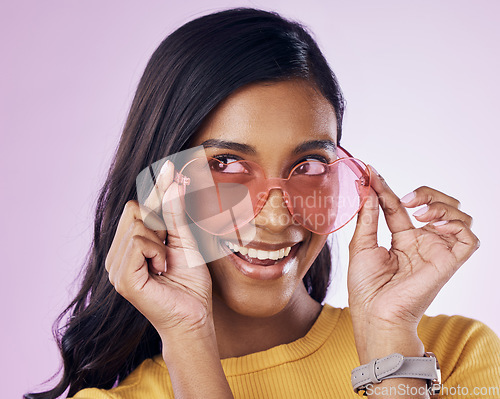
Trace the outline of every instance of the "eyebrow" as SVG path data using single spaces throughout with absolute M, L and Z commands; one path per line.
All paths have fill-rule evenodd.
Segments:
M 217 139 L 209 139 L 200 144 L 207 148 L 211 147 L 234 150 L 247 154 L 256 154 L 257 152 L 253 146 L 245 144 L 234 142 Z M 322 149 L 329 150 L 335 152 L 337 148 L 337 146 L 335 142 L 331 140 L 313 140 L 305 142 L 298 145 L 292 152 L 295 155 L 308 151 L 316 149 Z
M 245 144 L 217 139 L 210 139 L 205 141 L 201 144 L 206 148 L 214 147 L 216 148 L 229 149 L 241 152 L 247 154 L 255 154 L 257 153 L 256 149 L 252 146 Z
M 322 149 L 329 150 L 335 152 L 337 148 L 337 146 L 335 142 L 331 140 L 313 140 L 311 141 L 304 142 L 299 145 L 293 150 L 293 154 L 300 154 L 300 153 L 316 149 Z

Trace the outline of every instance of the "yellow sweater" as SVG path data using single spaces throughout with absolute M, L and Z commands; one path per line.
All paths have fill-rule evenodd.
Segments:
M 308 333 L 298 340 L 263 351 L 235 358 L 220 359 L 235 398 L 283 399 L 360 398 L 351 390 L 350 371 L 359 365 L 353 334 L 349 308 L 340 309 L 325 304 L 318 318 Z M 443 398 L 461 398 L 500 399 L 500 340 L 493 331 L 481 322 L 460 316 L 439 315 L 435 317 L 424 316 L 418 327 L 418 334 L 426 349 L 435 353 L 441 366 L 443 389 Z M 109 390 L 90 388 L 79 391 L 73 398 L 80 399 L 157 399 L 174 398 L 167 368 L 160 354 L 152 359 L 147 359 L 128 376 L 119 386 Z

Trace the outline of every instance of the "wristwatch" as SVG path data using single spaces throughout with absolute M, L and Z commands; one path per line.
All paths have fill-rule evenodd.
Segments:
M 380 383 L 382 380 L 392 378 L 411 378 L 426 379 L 428 391 L 431 397 L 434 398 L 439 394 L 441 386 L 441 374 L 439 364 L 435 355 L 431 352 L 425 352 L 424 357 L 405 357 L 399 353 L 395 353 L 380 359 L 375 359 L 366 364 L 353 369 L 351 373 L 351 382 L 354 390 L 357 394 L 360 390 L 364 390 L 364 396 L 369 385 Z

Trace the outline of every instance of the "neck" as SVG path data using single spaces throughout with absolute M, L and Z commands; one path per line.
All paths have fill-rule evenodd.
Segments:
M 237 313 L 227 306 L 225 302 L 217 295 L 213 295 L 213 314 L 219 352 L 221 359 L 242 356 L 252 353 L 263 351 L 282 344 L 287 344 L 305 336 L 316 320 L 322 308 L 321 304 L 310 297 L 301 283 L 290 300 L 284 308 L 273 316 L 260 318 L 247 316 Z

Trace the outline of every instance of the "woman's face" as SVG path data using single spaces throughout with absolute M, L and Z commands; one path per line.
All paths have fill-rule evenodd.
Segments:
M 336 117 L 332 105 L 308 83 L 302 80 L 295 80 L 275 83 L 256 83 L 240 88 L 219 105 L 209 116 L 196 136 L 190 144 L 194 147 L 204 144 L 207 158 L 224 155 L 223 162 L 229 162 L 242 159 L 256 162 L 261 166 L 267 177 L 287 177 L 293 166 L 307 159 L 317 159 L 330 163 L 336 159 L 335 150 L 337 131 Z M 255 227 L 252 231 L 252 241 L 244 246 L 249 249 L 274 250 L 292 246 L 290 253 L 275 266 L 263 266 L 250 263 L 230 251 L 224 243 L 228 237 L 211 235 L 197 227 L 195 231 L 201 253 L 210 253 L 210 259 L 217 259 L 208 263 L 213 282 L 213 293 L 222 299 L 229 308 L 242 315 L 264 317 L 278 313 L 286 306 L 298 288 L 303 290 L 302 280 L 314 260 L 324 245 L 327 236 L 315 234 L 293 222 L 284 203 L 281 190 L 272 189 L 266 203 L 254 220 Z M 300 146 L 310 141 L 322 141 L 322 145 L 311 146 L 305 151 L 293 151 Z M 243 237 L 250 231 L 242 227 L 238 233 Z M 223 149 L 220 141 L 225 141 Z M 235 241 L 233 233 L 230 240 Z M 249 147 L 254 151 L 246 151 Z

